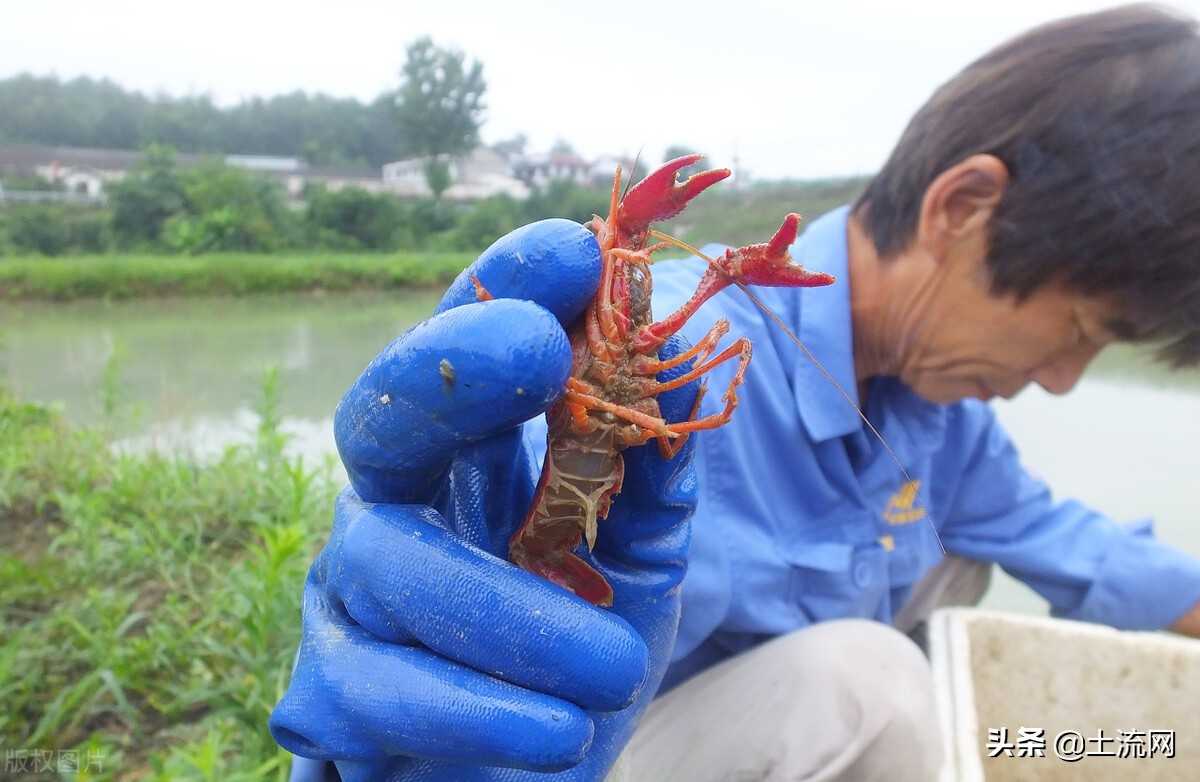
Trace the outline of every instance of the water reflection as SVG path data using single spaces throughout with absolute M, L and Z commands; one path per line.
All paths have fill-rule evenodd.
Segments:
M 5 305 L 0 314 L 3 380 L 23 398 L 60 403 L 68 417 L 84 424 L 102 415 L 105 367 L 115 361 L 118 403 L 125 412 L 116 422 L 122 435 L 142 434 L 165 422 L 177 426 L 200 420 L 210 432 L 216 419 L 233 419 L 237 411 L 255 406 L 266 370 L 278 367 L 284 417 L 318 421 L 329 416 L 341 395 L 375 354 L 410 325 L 429 314 L 441 294 L 435 291 L 327 296 L 287 296 L 246 299 L 188 299 L 133 302 Z
M 334 452 L 330 417 L 339 397 L 376 353 L 408 327 L 431 312 L 439 291 L 379 294 L 299 295 L 248 299 L 199 299 L 109 303 L 5 304 L 0 311 L 0 379 L 23 398 L 60 403 L 69 418 L 86 424 L 104 417 L 105 386 L 115 390 L 117 415 L 109 422 L 120 436 L 119 448 L 180 448 L 203 458 L 217 453 L 228 443 L 251 440 L 259 422 L 254 410 L 266 369 L 278 367 L 284 431 L 291 435 L 291 449 L 321 464 Z M 1018 445 L 1026 466 L 1046 477 L 1060 495 L 1077 498 L 1121 521 L 1154 516 L 1160 537 L 1200 556 L 1200 502 L 1193 482 L 1197 464 L 1193 443 L 1200 441 L 1200 417 L 1195 414 L 1200 392 L 1200 373 L 1172 374 L 1129 351 L 1107 353 L 1066 401 L 1034 389 L 996 408 Z M 987 604 L 1014 610 L 1045 612 L 1042 600 L 1003 575 L 996 580 Z

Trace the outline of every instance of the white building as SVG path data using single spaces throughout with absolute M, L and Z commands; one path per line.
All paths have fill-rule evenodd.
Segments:
M 512 175 L 508 164 L 501 155 L 487 147 L 479 146 L 467 156 L 454 158 L 448 161 L 450 185 L 442 195 L 449 200 L 470 201 L 503 194 L 516 199 L 525 199 L 529 194 L 529 186 Z M 426 180 L 425 169 L 428 158 L 413 158 L 383 165 L 382 179 L 385 190 L 401 197 L 432 197 Z
M 574 153 L 552 153 L 523 156 L 512 163 L 515 176 L 531 187 L 541 187 L 553 181 L 567 180 L 582 185 L 591 184 L 591 164 Z

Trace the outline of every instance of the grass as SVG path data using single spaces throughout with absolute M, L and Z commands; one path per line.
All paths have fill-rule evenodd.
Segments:
M 318 290 L 386 289 L 446 285 L 475 257 L 469 253 L 410 253 L 388 254 L 271 255 L 235 254 L 196 256 L 148 255 L 85 256 L 52 258 L 28 257 L 0 259 L 0 299 L 67 300 L 85 298 L 121 299 L 160 296 L 227 295 L 240 296 L 276 292 Z
M 264 386 L 261 427 L 255 446 L 228 449 L 219 460 L 202 465 L 165 455 L 113 455 L 104 428 L 70 430 L 54 411 L 0 394 L 0 564 L 0 745 L 6 749 L 73 750 L 99 761 L 77 779 L 198 780 L 286 780 L 289 760 L 268 735 L 267 716 L 285 687 L 299 633 L 300 588 L 308 564 L 326 533 L 335 486 L 324 474 L 285 456 L 278 428 L 278 381 L 272 372 Z

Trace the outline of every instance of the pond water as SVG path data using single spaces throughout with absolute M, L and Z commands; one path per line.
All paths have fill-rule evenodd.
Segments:
M 0 303 L 0 379 L 24 399 L 58 403 L 70 419 L 82 423 L 105 422 L 115 430 L 123 448 L 180 448 L 204 457 L 229 443 L 253 438 L 264 373 L 272 367 L 278 368 L 284 429 L 292 436 L 292 450 L 318 461 L 333 454 L 331 414 L 339 398 L 369 360 L 393 338 L 433 309 L 439 291 L 379 294 L 295 295 L 247 299 L 194 299 L 54 304 Z M 997 402 L 997 411 L 1018 444 L 1027 466 L 1045 477 L 1061 496 L 1074 496 L 1122 521 L 1153 516 L 1160 537 L 1200 557 L 1200 502 L 1195 445 L 1200 439 L 1200 372 L 1173 375 L 1127 350 L 1103 356 L 1066 401 L 1033 389 L 1010 402 Z M 987 606 L 1043 614 L 1044 601 L 1002 573 L 993 582 Z

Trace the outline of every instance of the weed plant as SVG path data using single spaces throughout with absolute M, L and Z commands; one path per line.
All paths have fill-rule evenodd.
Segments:
M 299 635 L 300 591 L 307 566 L 326 534 L 335 488 L 329 476 L 285 455 L 278 423 L 279 377 L 271 373 L 265 382 L 257 444 L 227 449 L 219 459 L 205 465 L 162 454 L 114 455 L 103 429 L 71 430 L 53 410 L 0 395 L 0 574 L 0 747 L 34 750 L 79 750 L 80 779 L 211 780 L 287 779 L 288 760 L 266 730 L 268 714 L 285 687 Z

